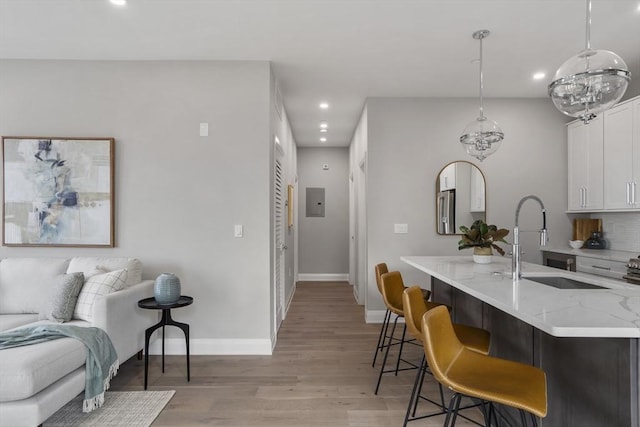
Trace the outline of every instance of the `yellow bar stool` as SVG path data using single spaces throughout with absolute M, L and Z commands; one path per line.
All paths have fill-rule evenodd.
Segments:
M 406 340 L 406 331 L 407 327 L 405 322 L 402 334 L 402 338 L 398 339 L 394 337 L 398 319 L 404 317 L 402 295 L 405 288 L 400 272 L 396 271 L 381 274 L 381 288 L 383 300 L 390 313 L 396 315 L 390 333 L 384 337 L 382 345 L 385 350 L 384 356 L 375 391 L 377 395 L 383 374 L 393 372 L 397 375 L 399 371 L 417 369 L 419 366 L 409 361 L 402 359 L 402 353 L 404 345 L 407 342 L 415 344 L 415 339 Z M 390 348 L 395 345 L 399 345 L 399 349 L 395 369 L 385 370 Z M 432 302 L 424 301 L 424 297 L 421 297 L 426 305 L 431 308 L 441 305 Z M 409 367 L 400 369 L 400 362 L 406 363 Z M 421 290 L 421 295 L 424 295 Z
M 374 367 L 377 359 L 378 353 L 383 351 L 385 347 L 385 342 L 388 337 L 387 334 L 392 312 L 387 307 L 381 328 L 372 363 L 372 367 Z M 382 282 L 381 278 L 382 274 L 388 273 L 389 271 L 386 263 L 380 263 L 374 266 L 377 288 L 382 296 Z M 429 290 L 421 289 L 421 292 L 425 301 L 429 299 L 431 293 Z
M 423 381 L 428 368 L 424 354 L 422 360 L 419 371 L 417 373 L 411 396 L 408 405 L 403 426 L 406 426 L 409 421 L 445 414 L 447 410 L 445 403 L 441 384 L 439 382 L 440 390 L 440 402 L 436 402 L 428 398 L 421 395 Z M 422 322 L 422 318 L 429 308 L 425 304 L 421 294 L 421 288 L 414 286 L 404 290 L 403 295 L 403 303 L 405 322 L 410 334 L 419 342 L 423 343 Z M 476 352 L 486 355 L 488 354 L 490 345 L 490 333 L 483 329 L 465 325 L 454 323 L 453 328 L 456 336 L 465 347 Z M 420 416 L 416 416 L 417 407 L 421 398 L 441 407 L 441 411 Z M 470 405 L 474 407 L 478 405 Z M 459 409 L 466 409 L 467 407 Z
M 505 405 L 519 410 L 523 427 L 527 425 L 527 413 L 529 414 L 534 427 L 538 425 L 536 417 L 545 417 L 547 413 L 547 390 L 545 373 L 541 369 L 521 363 L 484 355 L 466 348 L 457 337 L 448 312 L 445 308 L 437 307 L 426 312 L 422 319 L 423 345 L 426 359 L 433 375 L 441 384 L 454 392 L 450 402 L 444 423 L 445 427 L 454 426 L 462 395 L 475 398 L 489 403 L 489 410 L 483 409 L 486 425 L 490 427 L 494 404 Z

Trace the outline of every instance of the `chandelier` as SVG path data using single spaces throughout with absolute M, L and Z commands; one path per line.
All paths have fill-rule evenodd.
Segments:
M 624 94 L 630 80 L 630 72 L 621 57 L 611 51 L 591 49 L 590 38 L 591 14 L 591 0 L 587 0 L 586 21 L 586 48 L 563 63 L 556 72 L 553 80 L 548 88 L 548 92 L 557 109 L 568 116 L 579 118 L 586 124 L 599 113 L 608 109 L 615 105 Z
M 479 93 L 480 105 L 478 118 L 467 125 L 459 139 L 467 153 L 481 161 L 498 150 L 505 135 L 498 124 L 484 116 L 483 105 L 483 58 L 482 41 L 491 33 L 487 30 L 480 30 L 473 33 L 473 38 L 480 41 L 479 76 L 479 85 L 480 89 Z

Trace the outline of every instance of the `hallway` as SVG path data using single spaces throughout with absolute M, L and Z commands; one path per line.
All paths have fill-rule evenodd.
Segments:
M 191 356 L 191 382 L 187 383 L 184 356 L 168 356 L 165 374 L 161 374 L 160 356 L 153 356 L 150 362 L 149 390 L 176 389 L 176 394 L 153 425 L 158 426 L 266 426 L 273 427 L 296 426 L 344 426 L 391 427 L 401 426 L 416 371 L 403 371 L 396 377 L 390 374 L 383 377 L 379 396 L 373 395 L 381 357 L 375 369 L 371 367 L 372 352 L 377 340 L 380 324 L 364 324 L 363 308 L 355 303 L 351 287 L 345 282 L 298 282 L 296 292 L 286 319 L 280 329 L 277 346 L 272 356 Z M 112 382 L 111 390 L 142 390 L 144 363 L 133 358 L 125 363 Z M 443 416 L 411 422 L 409 426 L 442 426 Z M 422 355 L 420 347 L 408 346 L 407 359 L 419 361 Z M 433 380 L 428 377 L 424 387 L 430 395 L 437 396 L 437 389 Z M 460 418 L 457 426 L 471 425 Z M 431 410 L 424 402 L 420 408 Z

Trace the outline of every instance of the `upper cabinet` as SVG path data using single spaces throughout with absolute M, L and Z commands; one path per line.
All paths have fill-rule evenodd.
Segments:
M 605 112 L 604 120 L 605 124 L 604 131 L 605 150 L 604 155 L 604 208 L 617 210 L 640 209 L 640 189 L 637 185 L 640 181 L 640 98 L 636 100 L 619 105 Z
M 451 163 L 444 168 L 439 175 L 439 185 L 440 191 L 444 191 L 451 190 L 456 188 L 456 162 Z
M 485 212 L 485 181 L 481 171 L 477 168 L 471 168 L 470 187 L 470 212 Z
M 568 210 L 587 212 L 609 210 L 613 211 L 640 210 L 640 96 L 611 108 L 586 125 L 579 121 L 568 123 Z
M 599 116 L 586 125 L 580 121 L 572 122 L 568 126 L 568 211 L 587 211 L 603 209 L 603 154 L 604 150 L 603 133 L 603 116 Z

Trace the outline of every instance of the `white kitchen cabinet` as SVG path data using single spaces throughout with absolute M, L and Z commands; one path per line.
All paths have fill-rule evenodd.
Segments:
M 627 273 L 627 263 L 614 260 L 610 260 L 581 256 L 576 256 L 576 271 L 613 278 L 620 279 Z
M 484 177 L 478 168 L 473 167 L 471 168 L 470 185 L 470 212 L 485 212 L 485 184 Z
M 446 166 L 439 175 L 440 179 L 440 191 L 444 191 L 454 189 L 456 188 L 456 166 L 455 162 Z
M 614 107 L 604 113 L 604 209 L 615 210 L 640 209 L 640 190 L 638 186 L 640 179 L 640 100 L 630 101 Z
M 601 114 L 588 124 L 579 121 L 568 123 L 568 211 L 585 211 L 602 210 L 604 205 L 603 200 L 603 164 L 604 142 L 603 119 Z

